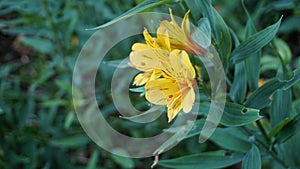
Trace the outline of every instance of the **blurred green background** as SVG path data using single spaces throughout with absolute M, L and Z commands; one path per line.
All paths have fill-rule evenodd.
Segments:
M 15 168 L 33 169 L 38 168 L 44 169 L 57 168 L 71 169 L 118 168 L 150 168 L 154 158 L 136 159 L 121 158 L 105 151 L 93 143 L 83 131 L 77 119 L 73 108 L 72 97 L 72 75 L 73 67 L 81 48 L 94 31 L 85 29 L 98 26 L 109 21 L 142 2 L 142 0 L 127 1 L 115 0 L 87 0 L 83 1 L 71 0 L 62 1 L 48 0 L 1 0 L 0 5 L 0 148 L 0 168 L 10 169 Z M 286 62 L 295 68 L 300 66 L 300 61 L 298 57 L 300 53 L 300 8 L 299 1 L 291 0 L 274 1 L 270 0 L 248 0 L 244 2 L 253 16 L 258 30 L 275 22 L 280 16 L 284 15 L 283 23 L 279 31 L 279 37 L 284 40 L 284 45 L 289 45 L 291 54 L 287 55 Z M 246 15 L 242 8 L 240 1 L 236 0 L 230 1 L 219 1 L 213 1 L 214 6 L 234 32 L 242 39 L 245 32 L 244 26 L 247 20 Z M 219 149 L 217 145 L 209 141 L 204 144 L 197 144 L 198 137 L 193 137 L 182 142 L 160 157 L 164 159 L 178 157 L 203 151 Z M 99 77 L 97 88 L 97 96 L 99 104 L 112 116 L 118 116 L 118 112 L 114 111 L 110 101 L 106 99 L 109 95 L 109 83 L 100 83 L 110 77 Z M 263 62 L 262 72 L 265 79 L 275 75 L 278 63 L 272 56 L 266 56 Z M 123 42 L 117 49 L 109 54 L 111 59 L 123 58 L 129 54 L 133 40 Z M 168 8 L 172 8 L 175 15 L 182 16 L 186 11 L 181 4 L 159 6 L 148 10 L 168 13 Z M 140 136 L 144 134 L 139 131 L 129 131 L 115 124 L 116 128 L 131 135 Z M 145 133 L 155 133 L 152 128 L 162 124 L 155 124 L 151 127 L 145 127 Z M 230 168 L 241 168 L 238 164 Z M 106 72 L 108 68 L 101 71 Z

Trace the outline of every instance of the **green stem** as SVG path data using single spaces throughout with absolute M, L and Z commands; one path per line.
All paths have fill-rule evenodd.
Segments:
M 257 123 L 257 125 L 259 129 L 267 143 L 270 143 L 270 140 L 267 133 L 262 124 L 260 120 L 258 120 Z
M 257 140 L 257 143 L 259 143 L 272 157 L 281 167 L 285 168 L 289 168 L 277 155 L 274 151 L 269 149 L 267 145 L 266 145 L 262 142 L 259 140 Z
M 269 149 L 268 145 L 267 145 L 263 142 L 261 140 L 255 139 L 255 143 L 258 147 L 259 145 L 264 148 L 267 153 L 268 151 L 268 154 L 272 156 L 272 157 L 281 167 L 286 168 L 290 168 L 283 162 L 285 161 L 283 161 L 279 158 L 275 152 L 276 151 L 272 148 L 273 149 Z M 241 128 L 244 132 L 245 133 L 250 136 L 254 134 L 245 127 L 243 125 Z M 258 123 L 257 123 L 259 127 L 262 124 Z

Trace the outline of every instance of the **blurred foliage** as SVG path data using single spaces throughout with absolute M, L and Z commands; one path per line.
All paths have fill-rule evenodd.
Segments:
M 211 4 L 209 0 L 156 1 L 150 0 L 121 1 L 97 0 L 76 1 L 72 0 L 63 1 L 43 0 L 22 1 L 1 0 L 0 5 L 0 108 L 0 168 L 44 168 L 84 168 L 88 169 L 101 168 L 150 168 L 153 158 L 132 159 L 115 156 L 101 149 L 91 141 L 81 128 L 73 108 L 72 97 L 72 75 L 73 67 L 82 46 L 94 31 L 85 29 L 92 28 L 107 23 L 115 18 L 121 19 L 127 14 L 144 11 L 157 11 L 166 13 L 170 6 L 176 15 L 181 16 L 190 8 L 193 19 L 197 21 L 203 16 L 209 19 L 212 29 L 213 42 L 218 51 L 226 69 L 228 86 L 228 101 L 222 122 L 210 140 L 202 144 L 197 143 L 197 136 L 201 128 L 201 121 L 192 130 L 176 147 L 161 155 L 161 160 L 156 168 L 222 168 L 230 166 L 234 168 L 272 168 L 300 168 L 299 160 L 300 154 L 299 138 L 300 120 L 300 85 L 298 81 L 300 77 L 299 69 L 300 65 L 300 0 L 245 0 L 244 4 L 240 1 L 227 1 L 215 0 Z M 110 122 L 117 130 L 136 137 L 156 134 L 161 126 L 167 125 L 164 118 L 143 127 L 143 131 L 137 129 L 125 130 L 130 127 L 139 129 L 140 125 L 129 123 L 120 124 L 123 119 L 118 118 L 118 113 L 112 104 L 110 96 L 110 78 L 114 68 L 109 65 L 102 66 L 97 77 L 96 88 L 97 100 L 105 115 L 110 118 Z M 119 44 L 107 56 L 110 60 L 123 58 L 129 54 L 132 43 L 141 37 L 134 37 Z M 204 111 L 206 107 L 204 102 L 199 109 Z M 266 81 L 263 86 L 257 84 Z M 146 103 L 138 99 L 137 103 Z M 253 41 L 263 36 L 259 41 Z M 253 47 L 249 50 L 249 45 Z M 241 115 L 246 112 L 246 116 Z

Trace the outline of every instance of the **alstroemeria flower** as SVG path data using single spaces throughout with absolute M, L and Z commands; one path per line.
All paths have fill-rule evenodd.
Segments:
M 129 65 L 141 71 L 134 79 L 134 85 L 140 86 L 145 84 L 146 93 L 145 96 L 150 103 L 167 106 L 168 110 L 167 114 L 169 122 L 172 121 L 181 110 L 186 113 L 190 112 L 195 100 L 195 92 L 194 90 L 197 85 L 195 71 L 188 57 L 188 53 L 200 55 L 205 55 L 206 51 L 194 41 L 192 39 L 190 35 L 190 24 L 188 18 L 188 11 L 185 15 L 181 27 L 178 26 L 170 9 L 171 22 L 166 21 L 162 21 L 157 31 L 157 38 L 153 38 L 148 32 L 146 28 L 143 33 L 146 43 L 135 43 L 132 47 L 132 51 L 130 54 L 130 60 Z
M 163 42 L 168 36 L 169 42 L 170 44 L 172 49 L 176 49 L 185 50 L 187 53 L 194 54 L 201 56 L 203 56 L 206 54 L 206 50 L 194 41 L 191 36 L 190 23 L 188 18 L 189 12 L 189 11 L 186 13 L 184 17 L 180 27 L 175 20 L 172 13 L 172 11 L 170 8 L 170 16 L 171 20 L 170 22 L 166 20 L 162 21 L 160 24 L 160 26 L 157 31 L 157 41 L 159 42 Z
M 146 43 L 147 44 L 139 43 L 135 43 L 132 47 L 132 51 L 130 54 L 130 61 L 129 65 L 143 72 L 139 74 L 135 77 L 134 81 L 134 85 L 140 86 L 143 85 L 149 81 L 152 80 L 159 78 L 162 74 L 162 72 L 159 67 L 161 67 L 159 65 L 163 62 L 165 62 L 169 55 L 169 51 L 161 48 L 160 47 L 157 42 L 155 38 L 151 37 L 151 36 L 146 29 L 145 29 L 143 33 Z
M 196 77 L 195 71 L 189 59 L 188 54 L 184 51 L 177 50 L 173 50 L 170 54 L 168 58 L 168 62 L 162 63 L 161 66 L 163 72 L 165 73 L 163 78 L 159 78 L 154 80 L 148 81 L 145 86 L 146 92 L 146 99 L 150 102 L 154 104 L 161 105 L 166 105 L 168 108 L 168 122 L 172 121 L 181 110 L 186 113 L 190 112 L 192 108 L 193 104 L 195 100 L 195 93 L 194 89 L 196 85 L 195 77 Z

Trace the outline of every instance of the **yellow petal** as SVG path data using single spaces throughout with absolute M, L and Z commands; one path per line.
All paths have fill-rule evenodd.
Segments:
M 154 69 L 152 72 L 151 76 L 149 80 L 153 80 L 157 79 L 163 75 L 163 72 L 159 69 Z
M 147 71 L 147 70 L 155 68 L 159 63 L 158 60 L 153 57 L 152 58 L 153 53 L 154 52 L 148 49 L 147 49 L 145 50 L 141 50 L 133 51 L 131 52 L 129 57 L 130 61 L 130 65 L 131 65 L 138 69 L 142 71 Z
M 190 12 L 190 10 L 187 12 L 186 13 L 182 22 L 181 27 L 183 30 L 186 36 L 190 36 L 190 23 L 188 17 L 188 16 Z
M 183 109 L 184 112 L 187 113 L 191 111 L 193 104 L 195 100 L 195 94 L 193 89 L 189 89 L 185 95 L 184 96 L 182 101 Z
M 172 13 L 172 9 L 170 7 L 169 10 L 171 21 L 171 23 L 175 26 L 179 27 L 179 26 L 174 18 Z
M 181 90 L 179 88 L 175 81 L 171 79 L 161 78 L 159 79 L 153 80 L 146 83 L 145 87 L 146 91 L 146 95 L 145 96 L 148 101 L 154 104 L 162 105 L 166 105 L 171 98 L 177 93 Z
M 153 38 L 152 37 L 148 32 L 147 29 L 144 29 L 143 33 L 144 37 L 145 40 L 147 45 L 150 47 L 155 48 L 159 48 L 159 47 L 155 39 Z
M 175 25 L 171 23 L 166 20 L 162 21 L 161 20 L 160 27 L 159 29 L 164 30 L 168 32 L 169 39 L 171 46 L 174 45 L 181 45 L 186 43 L 186 39 L 185 35 L 183 31 L 177 24 Z
M 170 62 L 169 66 L 167 65 L 162 65 L 164 71 L 171 75 L 171 76 L 179 82 L 184 82 L 192 79 L 196 77 L 195 71 L 189 59 L 188 55 L 185 51 L 181 51 L 176 49 L 174 50 L 172 50 L 169 56 L 169 62 Z
M 168 122 L 172 121 L 180 111 L 182 109 L 182 105 L 181 100 L 182 102 L 181 97 L 182 99 L 181 94 L 182 93 L 177 93 L 177 96 L 172 99 L 171 102 L 169 102 L 167 106 L 168 106 L 168 114 L 167 112 L 168 118 Z
M 135 43 L 134 45 L 133 43 L 132 50 L 132 51 L 141 50 L 148 49 L 149 47 L 145 44 L 139 43 Z
M 137 86 L 141 86 L 145 84 L 145 83 L 149 81 L 150 77 L 150 74 L 148 73 L 141 73 L 137 75 L 134 79 L 134 80 L 133 84 Z
M 187 53 L 184 51 L 182 51 L 181 54 L 181 59 L 183 67 L 185 67 L 187 71 L 187 76 L 185 78 L 189 79 L 197 77 L 196 76 L 196 74 L 194 68 L 191 63 Z
M 159 27 L 157 30 L 157 42 L 160 46 L 161 47 L 169 51 L 171 51 L 171 49 L 169 35 L 166 29 L 164 28 L 166 27 Z

